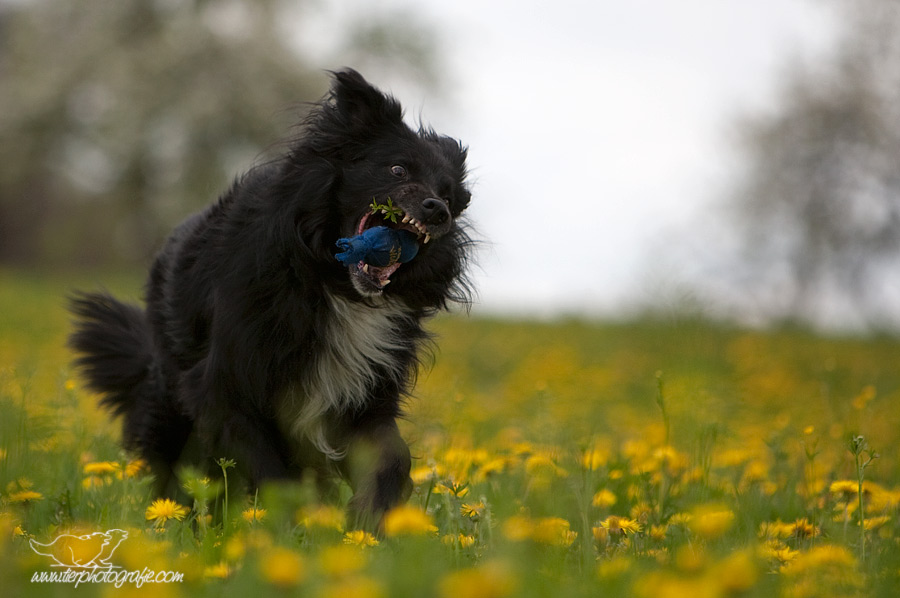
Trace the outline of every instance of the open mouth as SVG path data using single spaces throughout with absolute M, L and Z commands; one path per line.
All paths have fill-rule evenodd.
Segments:
M 415 248 L 411 253 L 407 249 L 407 255 L 414 256 L 417 252 L 418 248 L 430 241 L 432 237 L 426 226 L 400 208 L 390 203 L 386 206 L 379 206 L 373 203 L 373 210 L 365 215 L 359 222 L 356 233 L 361 236 L 365 231 L 377 227 L 384 227 L 397 231 L 405 231 L 406 236 L 404 240 L 415 243 Z M 349 267 L 360 289 L 375 294 L 380 293 L 391 281 L 391 276 L 395 274 L 408 259 L 402 259 L 399 250 L 395 256 L 393 251 L 387 264 L 382 260 L 364 258 Z

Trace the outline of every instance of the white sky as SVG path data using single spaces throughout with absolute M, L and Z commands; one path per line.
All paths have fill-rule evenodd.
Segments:
M 373 82 L 396 92 L 410 114 L 469 145 L 474 197 L 469 215 L 488 244 L 475 274 L 480 299 L 474 311 L 541 314 L 569 311 L 608 313 L 654 293 L 654 266 L 672 230 L 685 228 L 728 178 L 729 148 L 726 135 L 731 118 L 770 103 L 780 75 L 791 59 L 813 57 L 828 50 L 834 27 L 826 3 L 804 0 L 648 0 L 540 1 L 426 0 L 408 6 L 429 15 L 443 45 L 451 98 L 408 97 L 401 88 L 373 77 Z M 664 276 L 676 279 L 678 272 L 666 271 Z

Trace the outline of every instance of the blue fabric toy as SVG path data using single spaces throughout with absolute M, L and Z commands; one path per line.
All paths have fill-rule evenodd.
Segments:
M 385 267 L 398 263 L 406 263 L 413 259 L 418 251 L 417 235 L 411 231 L 394 229 L 383 226 L 377 226 L 366 230 L 355 237 L 338 239 L 336 245 L 343 251 L 335 256 L 337 260 L 348 266 L 356 264 L 361 261 L 374 267 Z

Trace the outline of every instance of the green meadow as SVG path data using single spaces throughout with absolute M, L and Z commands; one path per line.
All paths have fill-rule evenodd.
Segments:
M 125 297 L 140 297 L 139 282 L 121 277 L 40 276 L 0 270 L 0 586 L 5 596 L 129 595 L 382 598 L 403 597 L 475 598 L 596 596 L 654 598 L 895 596 L 900 580 L 900 340 L 893 337 L 824 336 L 800 329 L 750 330 L 689 317 L 650 315 L 618 323 L 572 319 L 544 322 L 447 315 L 431 322 L 437 339 L 433 366 L 422 371 L 401 428 L 412 448 L 415 489 L 409 504 L 388 514 L 380 537 L 346 527 L 342 504 L 320 502 L 309 481 L 263 489 L 251 496 L 227 494 L 220 480 L 184 470 L 185 501 L 155 501 L 147 466 L 118 446 L 118 426 L 102 412 L 71 370 L 64 297 L 73 287 L 94 288 L 101 282 Z M 228 475 L 227 454 L 219 468 Z

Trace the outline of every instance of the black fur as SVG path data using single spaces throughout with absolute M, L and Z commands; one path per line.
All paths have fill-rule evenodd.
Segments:
M 250 482 L 298 477 L 305 471 L 342 474 L 355 490 L 351 506 L 357 525 L 374 526 L 385 510 L 408 498 L 410 454 L 396 427 L 403 397 L 410 391 L 424 340 L 423 320 L 452 301 L 466 302 L 469 292 L 463 276 L 469 240 L 459 217 L 471 198 L 466 186 L 465 149 L 456 141 L 427 130 L 412 131 L 403 121 L 400 105 L 351 70 L 335 73 L 331 93 L 312 110 L 285 155 L 246 172 L 215 204 L 179 225 L 155 260 L 147 285 L 145 310 L 121 303 L 107 294 L 78 294 L 70 304 L 77 321 L 70 342 L 88 386 L 103 395 L 102 404 L 123 417 L 123 444 L 149 460 L 162 489 L 172 483 L 172 468 L 187 458 L 186 446 L 196 444 L 204 461 L 223 456 L 234 458 Z M 393 272 L 344 267 L 335 258 L 337 238 L 355 235 L 361 227 L 383 224 L 381 215 L 368 216 L 373 200 L 383 205 L 390 197 L 431 236 L 414 259 Z

